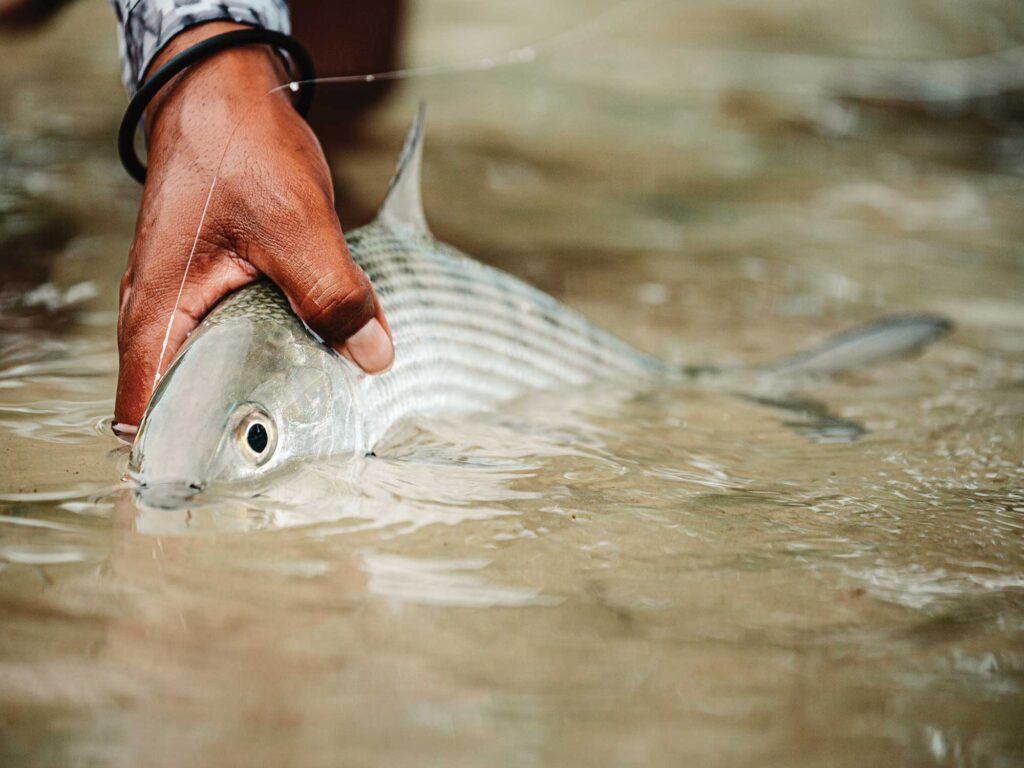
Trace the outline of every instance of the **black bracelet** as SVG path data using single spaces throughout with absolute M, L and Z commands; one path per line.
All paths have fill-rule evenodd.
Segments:
M 175 56 L 158 70 L 140 88 L 130 102 L 122 120 L 118 135 L 118 149 L 121 161 L 128 174 L 141 183 L 145 183 L 147 168 L 140 160 L 135 150 L 135 136 L 138 125 L 150 101 L 170 80 L 188 67 L 221 51 L 235 47 L 253 44 L 267 44 L 288 53 L 297 73 L 300 84 L 295 106 L 299 113 L 305 116 L 312 102 L 314 88 L 311 82 L 316 76 L 311 57 L 304 47 L 293 38 L 282 33 L 261 28 L 250 28 L 227 32 L 201 41 Z

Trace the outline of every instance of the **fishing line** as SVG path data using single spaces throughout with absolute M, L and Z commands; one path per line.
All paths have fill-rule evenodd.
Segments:
M 666 0 L 621 0 L 605 10 L 574 26 L 528 45 L 510 49 L 499 54 L 470 60 L 366 74 L 337 76 L 323 76 L 308 80 L 297 80 L 275 87 L 267 95 L 287 89 L 295 92 L 305 84 L 343 84 L 372 83 L 380 81 L 413 79 L 432 76 L 484 71 L 507 66 L 532 63 L 541 53 L 547 54 L 570 45 L 580 37 L 585 37 L 621 18 L 625 18 L 627 8 L 633 17 L 642 9 L 662 3 Z
M 264 98 L 285 90 L 295 93 L 304 85 L 363 84 L 381 81 L 395 81 L 473 72 L 491 71 L 495 68 L 531 64 L 541 55 L 547 55 L 586 39 L 614 22 L 627 17 L 635 17 L 638 13 L 667 0 L 620 0 L 603 11 L 573 26 L 528 45 L 510 49 L 496 55 L 470 60 L 356 75 L 326 76 L 305 80 L 293 80 L 275 87 L 265 93 Z M 255 108 L 255 103 L 239 117 L 229 134 L 214 172 L 179 287 L 175 303 L 171 310 L 163 339 L 152 385 L 154 391 L 162 376 L 161 371 L 187 280 L 223 164 L 238 129 Z

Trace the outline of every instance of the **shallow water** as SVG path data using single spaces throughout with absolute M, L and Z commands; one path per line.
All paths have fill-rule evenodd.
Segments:
M 661 3 L 531 66 L 410 83 L 398 91 L 354 145 L 334 158 L 347 223 L 364 221 L 381 197 L 406 124 L 419 97 L 431 104 L 424 186 L 429 218 L 441 237 L 546 289 L 648 351 L 679 362 L 763 361 L 881 313 L 928 310 L 952 316 L 958 330 L 919 357 L 800 387 L 781 408 L 714 388 L 678 387 L 646 392 L 590 391 L 528 398 L 497 413 L 462 421 L 422 419 L 395 432 L 374 458 L 310 466 L 261 493 L 179 513 L 138 508 L 122 478 L 127 455 L 108 431 L 116 369 L 116 286 L 131 236 L 138 191 L 120 172 L 111 142 L 122 105 L 107 8 L 78 6 L 33 40 L 3 39 L 0 103 L 0 763 L 7 765 L 779 765 L 1017 765 L 1024 762 L 1024 137 L 1020 100 L 1024 15 L 1019 4 L 994 0 L 863 3 L 749 0 L 734 4 Z M 581 0 L 514 4 L 434 0 L 417 4 L 408 37 L 408 60 L 429 63 L 486 55 L 563 29 L 596 8 Z

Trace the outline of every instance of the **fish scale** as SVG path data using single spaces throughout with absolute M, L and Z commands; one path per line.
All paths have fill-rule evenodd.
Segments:
M 532 389 L 566 385 L 579 386 L 597 378 L 648 377 L 674 370 L 657 360 L 641 353 L 542 292 L 508 274 L 475 261 L 423 232 L 395 230 L 378 221 L 350 234 L 349 249 L 375 287 L 392 330 L 396 351 L 394 367 L 383 376 L 363 377 L 358 382 L 359 397 L 369 421 L 364 428 L 372 443 L 392 424 L 413 412 L 452 411 L 486 408 Z
M 600 329 L 569 308 L 517 278 L 476 261 L 421 231 L 396 229 L 378 221 L 349 233 L 348 243 L 353 259 L 365 270 L 378 295 L 392 331 L 396 353 L 391 371 L 379 376 L 358 376 L 354 386 L 362 420 L 360 430 L 369 447 L 396 422 L 412 413 L 454 412 L 485 409 L 530 390 L 564 385 L 579 386 L 598 378 L 649 377 L 675 370 Z M 263 319 L 278 324 L 299 322 L 280 290 L 265 280 L 233 293 L 203 324 L 212 328 L 236 318 Z
M 194 332 L 156 388 L 139 429 L 128 468 L 164 503 L 178 503 L 211 480 L 252 478 L 294 461 L 341 453 L 369 451 L 398 422 L 412 413 L 431 415 L 489 409 L 533 389 L 566 389 L 602 379 L 642 389 L 662 378 L 724 372 L 702 367 L 675 367 L 645 355 L 545 293 L 508 274 L 474 260 L 430 234 L 422 209 L 419 186 L 423 139 L 422 109 L 404 147 L 396 175 L 376 221 L 347 235 L 350 253 L 372 281 L 393 333 L 395 357 L 391 370 L 375 377 L 365 374 L 310 334 L 279 289 L 265 279 L 241 289 L 222 301 Z M 778 377 L 836 372 L 917 349 L 949 330 L 949 322 L 939 316 L 921 315 L 879 321 L 845 333 L 796 355 L 747 372 Z M 263 440 L 250 443 L 250 430 L 262 426 Z M 849 427 L 849 422 L 825 419 L 826 428 Z M 784 401 L 762 399 L 766 403 L 789 408 Z M 167 496 L 161 489 L 167 484 L 177 490 Z
M 471 328 L 490 334 L 489 342 L 512 341 L 517 348 L 530 347 L 536 350 L 530 363 L 542 366 L 555 357 L 583 366 L 599 364 L 611 373 L 667 372 L 669 366 L 640 352 L 541 291 L 508 274 L 475 261 L 423 232 L 396 233 L 377 222 L 350 234 L 349 243 L 353 257 L 368 274 L 395 331 L 407 309 L 431 314 L 431 327 L 456 332 Z M 487 315 L 477 315 L 486 309 Z

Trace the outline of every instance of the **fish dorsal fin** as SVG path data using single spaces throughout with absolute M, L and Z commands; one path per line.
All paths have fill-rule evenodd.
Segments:
M 378 219 L 389 225 L 410 228 L 425 232 L 429 231 L 422 205 L 421 186 L 421 172 L 424 137 L 425 103 L 420 102 L 416 116 L 409 131 L 393 177 L 383 203 L 378 213 Z

